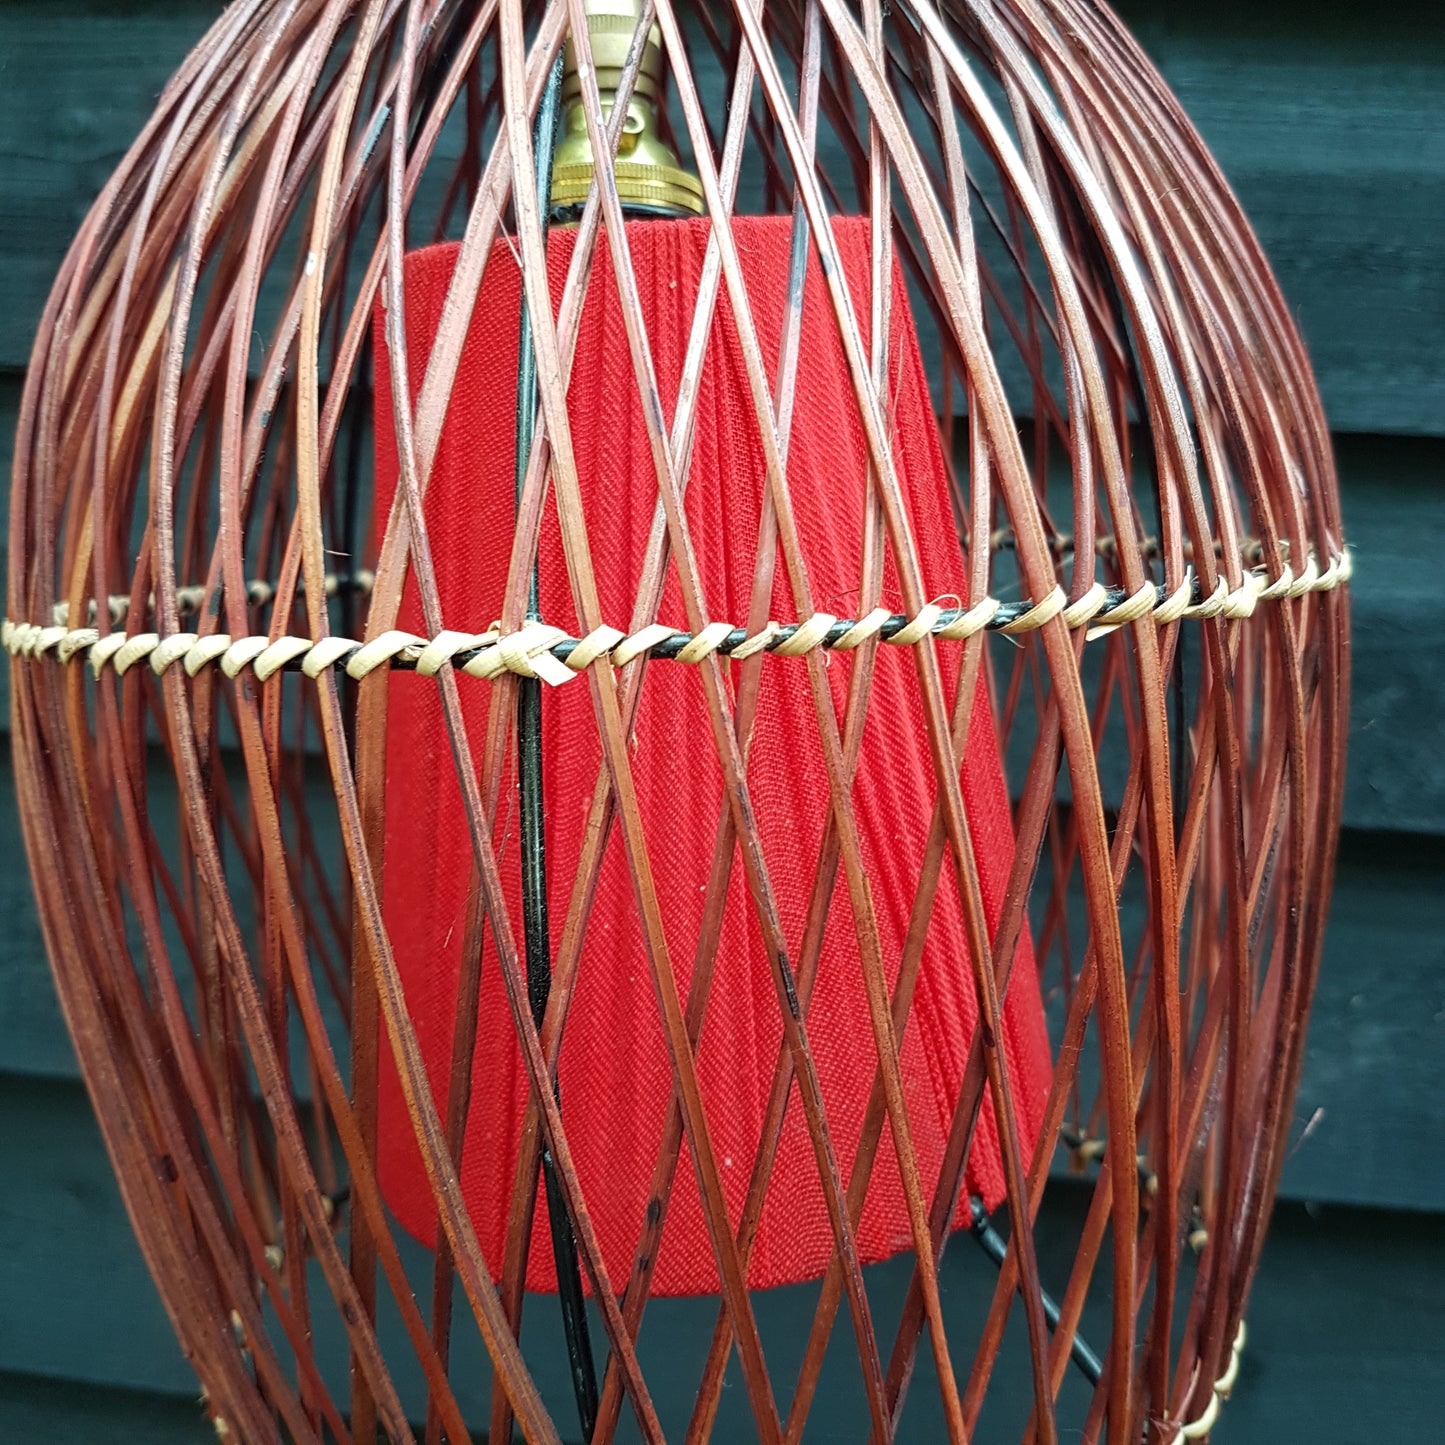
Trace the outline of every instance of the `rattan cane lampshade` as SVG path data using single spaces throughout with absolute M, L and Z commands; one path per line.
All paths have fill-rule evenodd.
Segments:
M 43 318 L 21 411 L 11 506 L 6 639 L 25 841 L 58 990 L 136 1232 L 220 1435 L 248 1441 L 900 1438 L 1203 1439 L 1228 1396 L 1290 1116 L 1333 871 L 1348 690 L 1347 554 L 1326 430 L 1302 344 L 1238 205 L 1161 79 L 1110 13 L 1090 0 L 726 0 L 235 0 L 180 71 L 74 241 Z M 1082 1201 L 1060 1266 L 1060 1197 Z

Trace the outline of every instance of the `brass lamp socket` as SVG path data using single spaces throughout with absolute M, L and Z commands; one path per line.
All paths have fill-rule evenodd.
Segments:
M 671 215 L 701 214 L 705 207 L 699 179 L 684 167 L 660 135 L 659 112 L 663 86 L 663 57 L 659 27 L 654 24 L 649 30 L 637 79 L 630 97 L 614 170 L 619 195 L 624 207 Z M 569 37 L 564 50 L 563 118 L 555 149 L 551 198 L 554 210 L 568 211 L 584 205 L 595 171 L 584 111 L 576 45 Z M 604 120 L 609 117 L 641 13 L 640 0 L 589 0 L 585 8 L 592 55 Z

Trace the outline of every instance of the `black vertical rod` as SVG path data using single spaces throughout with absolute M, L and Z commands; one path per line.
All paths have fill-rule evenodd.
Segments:
M 541 725 L 541 682 L 536 679 L 518 679 L 517 719 L 520 837 L 525 954 L 529 1001 L 534 1021 L 540 1029 L 546 1010 L 552 974 L 548 907 Z M 598 1391 L 577 1250 L 552 1156 L 544 1144 L 541 1162 L 565 1339 L 583 1439 L 592 1439 L 598 1408 Z M 533 444 L 538 389 L 535 350 L 524 287 L 519 329 L 515 485 L 519 503 Z M 544 233 L 549 219 L 552 165 L 563 74 L 563 57 L 559 52 L 537 113 L 534 137 L 537 195 Z M 527 621 L 541 621 L 538 569 L 534 559 L 529 586 Z
M 1007 1254 L 1007 1243 L 994 1228 L 981 1199 L 976 1196 L 970 1196 L 971 1215 L 970 1232 L 983 1251 L 997 1268 L 1002 1268 Z M 1076 1331 L 1069 1350 L 1073 1362 L 1091 1384 L 1097 1385 L 1103 1373 L 1103 1364 L 1097 1355 Z M 1058 1328 L 1061 1311 L 1056 1301 L 1046 1293 L 1042 1293 L 1041 1302 L 1050 1332 Z

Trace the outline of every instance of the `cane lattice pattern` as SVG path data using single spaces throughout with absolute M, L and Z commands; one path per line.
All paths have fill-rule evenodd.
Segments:
M 383 909 L 388 687 L 401 669 L 431 678 L 450 730 L 483 904 L 461 925 L 494 936 L 530 1092 L 512 1207 L 516 1240 L 531 1230 L 545 1148 L 591 1292 L 602 1400 L 596 1438 L 837 1439 L 838 1401 L 857 1438 L 1202 1439 L 1236 1376 L 1247 1301 L 1284 1154 L 1335 857 L 1348 685 L 1347 553 L 1326 429 L 1302 345 L 1244 216 L 1177 103 L 1118 21 L 1088 0 L 656 0 L 677 149 L 700 174 L 712 233 L 694 314 L 699 338 L 728 297 L 772 483 L 738 543 L 776 563 L 796 622 L 712 615 L 690 551 L 686 456 L 699 356 L 675 395 L 657 396 L 641 337 L 630 352 L 636 403 L 656 428 L 653 538 L 629 618 L 601 614 L 568 417 L 568 381 L 600 236 L 623 228 L 615 189 L 595 188 L 579 221 L 560 306 L 551 309 L 531 126 L 563 39 L 587 49 L 580 0 L 234 0 L 177 74 L 77 235 L 46 309 L 21 409 L 11 508 L 5 640 L 24 835 L 58 990 L 136 1232 L 219 1432 L 247 1441 L 576 1439 L 543 1300 L 524 1300 L 525 1245 L 485 1258 L 463 1203 L 460 1107 L 478 1065 L 460 1035 L 445 1077 L 429 1076 Z M 980 1017 L 937 1174 L 902 1173 L 913 1230 L 900 1262 L 856 1269 L 853 1158 L 819 1172 L 834 1224 L 833 1263 L 783 1337 L 741 1282 L 739 1218 L 714 1217 L 723 1294 L 685 1317 L 648 1298 L 646 1268 L 608 1284 L 553 1079 L 568 1057 L 567 1004 L 581 950 L 561 949 L 545 1017 L 534 1023 L 497 857 L 512 803 L 516 690 L 530 677 L 590 687 L 599 765 L 590 826 L 625 850 L 644 934 L 663 938 L 649 832 L 627 789 L 654 665 L 693 664 L 729 806 L 708 822 L 766 932 L 776 882 L 737 748 L 766 669 L 806 669 L 834 805 L 805 882 L 849 928 L 865 926 L 858 831 L 845 802 L 857 770 L 888 765 L 858 746 L 884 641 L 904 645 L 933 763 L 912 780 L 935 811 L 922 869 L 960 889 Z M 494 255 L 520 263 L 536 335 L 540 406 L 505 595 L 469 617 L 441 616 L 424 503 L 475 300 Z M 790 522 L 789 419 L 800 370 L 796 308 L 767 359 L 747 315 L 735 219 L 783 214 L 822 270 L 870 459 L 869 555 L 847 600 L 815 595 Z M 853 295 L 834 250 L 831 215 L 868 216 L 873 277 L 905 277 L 952 480 L 960 597 L 926 591 L 891 463 L 887 285 Z M 1011 802 L 1014 853 L 997 919 L 983 915 L 956 758 L 978 695 L 991 706 Z M 1036 1148 L 1021 1146 L 994 1029 L 1027 930 L 1055 1061 Z M 391 1216 L 377 1179 L 378 1079 L 394 1069 L 436 1206 L 437 1250 L 422 1255 Z M 860 1048 L 879 1082 L 859 1150 L 911 1137 L 896 1078 L 910 1003 L 877 966 L 863 981 L 878 1009 Z M 950 1228 L 982 1111 L 999 1136 L 1007 1251 L 997 1272 Z M 806 1013 L 778 960 L 778 1011 L 786 1119 L 833 1159 L 826 1098 L 809 1094 Z M 408 358 L 399 320 L 407 251 L 457 241 L 446 307 L 426 364 Z M 666 958 L 649 957 L 681 1116 L 708 1118 L 696 1081 L 708 1000 L 666 989 Z M 371 326 L 388 326 L 400 479 L 389 511 L 373 506 Z M 561 526 L 578 628 L 528 620 L 525 578 L 546 517 Z M 468 735 L 458 673 L 489 678 L 489 727 Z M 708 1177 L 706 1133 L 681 1125 L 668 1147 Z M 567 886 L 583 931 L 602 843 Z M 1069 1372 L 1080 1333 L 1103 1360 L 1097 1385 Z M 636 283 L 614 245 L 609 265 L 625 309 Z M 427 635 L 397 625 L 413 587 Z M 624 107 L 589 121 L 615 147 Z M 674 581 L 687 615 L 658 615 Z M 847 667 L 844 708 L 824 670 Z

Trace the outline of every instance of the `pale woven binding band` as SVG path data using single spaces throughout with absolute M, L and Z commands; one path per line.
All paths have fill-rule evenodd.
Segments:
M 1222 1376 L 1214 1382 L 1209 1401 L 1201 1415 L 1194 1420 L 1179 1427 L 1169 1445 L 1185 1445 L 1189 1442 L 1206 1438 L 1216 1423 L 1223 1403 L 1229 1396 L 1236 1381 L 1247 1337 L 1245 1321 L 1241 1320 L 1231 1348 L 1229 1361 Z
M 958 642 L 986 630 L 1013 636 L 1035 631 L 1059 616 L 1070 629 L 1086 628 L 1086 640 L 1102 637 L 1150 617 L 1160 626 L 1187 619 L 1250 617 L 1260 602 L 1330 591 L 1347 582 L 1353 568 L 1347 549 L 1321 569 L 1313 556 L 1297 578 L 1286 564 L 1273 580 L 1254 570 L 1234 592 L 1222 580 L 1207 598 L 1191 574 L 1174 590 L 1147 585 L 1132 593 L 1096 582 L 1072 605 L 1060 586 L 1036 603 L 985 598 L 967 609 L 930 602 L 911 617 L 876 609 L 859 621 L 820 613 L 796 623 L 769 622 L 756 633 L 716 621 L 695 635 L 655 622 L 629 635 L 604 625 L 580 640 L 539 622 L 504 637 L 496 627 L 480 632 L 445 631 L 432 639 L 392 630 L 364 643 L 352 639 L 214 635 L 101 632 L 93 627 L 69 628 L 64 604 L 57 604 L 51 626 L 5 621 L 0 627 L 0 644 L 15 658 L 49 657 L 66 663 L 84 655 L 97 677 L 107 666 L 121 675 L 144 660 L 158 676 L 179 663 L 191 677 L 215 664 L 231 679 L 249 667 L 262 682 L 281 671 L 299 671 L 311 678 L 338 667 L 357 680 L 382 666 L 434 675 L 446 664 L 484 680 L 508 672 L 558 685 L 604 657 L 616 668 L 645 656 L 697 665 L 715 654 L 740 660 L 761 652 L 797 658 L 821 649 L 847 651 L 873 639 L 895 646 L 917 645 L 926 636 Z M 265 606 L 274 594 L 268 583 L 249 584 L 248 598 Z M 368 573 L 349 585 L 366 591 L 371 581 Z M 337 578 L 327 578 L 328 593 L 337 590 Z

